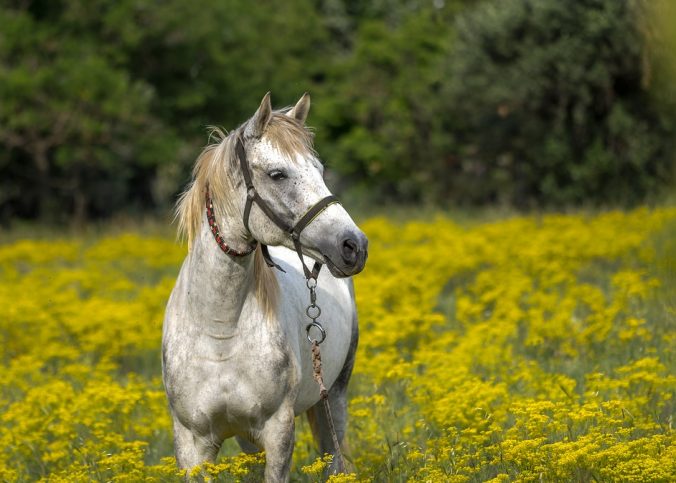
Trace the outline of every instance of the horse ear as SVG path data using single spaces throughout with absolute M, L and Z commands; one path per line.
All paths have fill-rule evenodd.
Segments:
M 305 92 L 303 95 L 292 109 L 288 111 L 287 115 L 297 120 L 301 123 L 305 123 L 305 121 L 308 115 L 311 104 L 311 99 L 309 93 Z
M 267 126 L 271 118 L 272 110 L 270 98 L 270 91 L 264 96 L 258 109 L 249 122 L 245 131 L 246 137 L 261 137 Z

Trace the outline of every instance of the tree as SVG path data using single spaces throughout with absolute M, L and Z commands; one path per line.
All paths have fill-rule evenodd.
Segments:
M 309 122 L 317 128 L 317 147 L 338 179 L 337 190 L 377 200 L 520 204 L 635 203 L 674 179 L 674 93 L 673 39 L 660 22 L 672 8 L 667 0 L 580 0 L 572 3 L 555 0 L 405 0 L 291 0 L 284 2 L 235 0 L 202 2 L 198 8 L 183 0 L 68 0 L 7 0 L 0 11 L 0 217 L 83 218 L 108 215 L 122 209 L 167 209 L 189 178 L 191 165 L 205 140 L 205 127 L 214 123 L 232 129 L 249 116 L 265 91 L 272 91 L 275 106 L 291 103 L 305 90 L 313 91 L 314 108 Z
M 290 102 L 309 87 L 314 76 L 321 77 L 322 59 L 327 58 L 325 30 L 309 1 L 298 0 L 282 4 L 263 2 L 253 9 L 248 1 L 208 2 L 198 8 L 179 0 L 158 3 L 148 0 L 46 2 L 38 0 L 0 7 L 0 145 L 8 149 L 0 159 L 0 202 L 14 207 L 4 212 L 49 218 L 56 214 L 72 213 L 77 221 L 89 214 L 104 215 L 135 203 L 166 207 L 188 178 L 191 164 L 205 140 L 205 126 L 217 123 L 232 128 L 247 117 L 262 94 L 273 89 L 277 102 Z
M 19 178 L 12 180 L 26 187 L 21 193 L 28 206 L 34 206 L 38 216 L 46 218 L 63 211 L 63 203 L 69 204 L 77 223 L 84 219 L 93 200 L 102 208 L 125 196 L 124 183 L 130 176 L 144 143 L 137 140 L 139 132 L 153 133 L 154 121 L 147 113 L 153 91 L 147 85 L 131 79 L 125 71 L 113 65 L 98 50 L 96 45 L 84 39 L 62 35 L 58 25 L 36 21 L 28 11 L 0 9 L 0 22 L 3 26 L 3 39 L 0 50 L 0 140 L 13 154 L 15 161 L 10 167 Z
M 318 142 L 322 152 L 330 153 L 329 165 L 345 177 L 353 192 L 359 191 L 373 198 L 375 188 L 377 196 L 409 201 L 439 198 L 439 161 L 448 150 L 451 139 L 442 126 L 443 114 L 438 94 L 445 79 L 437 67 L 451 45 L 448 12 L 428 6 L 396 14 L 391 12 L 388 18 L 395 17 L 398 22 L 380 18 L 363 20 L 357 29 L 353 51 L 333 65 L 320 92 L 320 99 L 312 119 L 318 126 Z
M 523 205 L 542 203 L 553 205 L 577 204 L 585 202 L 631 204 L 643 199 L 668 180 L 673 160 L 673 121 L 651 95 L 645 71 L 650 67 L 644 60 L 645 38 L 637 21 L 640 2 L 607 0 L 555 1 L 507 0 L 486 2 L 476 9 L 460 16 L 457 25 L 458 40 L 445 68 L 450 80 L 443 92 L 462 148 L 459 156 L 463 161 L 454 174 L 463 183 L 455 188 L 476 202 L 501 201 Z

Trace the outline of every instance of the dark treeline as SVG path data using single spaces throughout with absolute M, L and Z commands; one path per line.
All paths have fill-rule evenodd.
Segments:
M 629 205 L 651 199 L 674 179 L 674 85 L 661 59 L 671 53 L 651 9 L 662 3 L 637 0 L 528 0 L 446 1 L 288 0 L 283 2 L 238 0 L 198 2 L 177 0 L 4 0 L 0 5 L 0 218 L 83 219 L 125 211 L 167 210 L 189 178 L 190 165 L 206 140 L 205 127 L 212 124 L 233 128 L 253 112 L 264 93 L 271 90 L 276 107 L 291 104 L 306 90 L 314 96 L 309 123 L 316 128 L 318 147 L 339 193 L 360 199 L 471 205 L 497 202 L 521 207 L 590 204 Z

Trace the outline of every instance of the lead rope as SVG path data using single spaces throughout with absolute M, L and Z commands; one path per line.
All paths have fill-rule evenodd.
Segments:
M 338 468 L 345 470 L 345 464 L 340 445 L 335 428 L 328 398 L 328 391 L 324 385 L 321 360 L 320 345 L 326 338 L 326 332 L 322 325 L 317 320 L 321 314 L 321 309 L 316 303 L 316 290 L 317 282 L 316 278 L 308 278 L 306 284 L 310 293 L 310 304 L 306 309 L 306 314 L 312 321 L 306 327 L 307 338 L 311 345 L 313 372 L 313 376 L 319 387 L 320 395 L 320 399 L 322 399 L 335 451 L 334 457 L 338 463 Z M 321 336 L 320 340 L 315 339 L 310 336 L 310 331 L 313 327 L 319 330 Z

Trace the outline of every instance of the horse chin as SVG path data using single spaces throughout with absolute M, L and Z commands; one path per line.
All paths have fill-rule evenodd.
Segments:
M 355 275 L 359 273 L 363 270 L 365 264 L 362 264 L 354 269 L 350 270 L 346 273 L 345 271 L 334 264 L 328 256 L 324 256 L 324 262 L 333 276 L 337 278 L 347 278 Z
M 324 262 L 327 267 L 332 275 L 337 278 L 346 278 L 352 275 L 347 274 L 344 272 L 334 264 L 328 256 L 324 256 Z
M 330 257 L 326 255 L 317 249 L 310 249 L 304 248 L 304 253 L 320 263 L 324 263 L 332 275 L 336 278 L 347 278 L 357 274 L 357 273 L 361 272 L 364 266 L 363 264 L 352 270 L 345 270 L 341 268 L 332 261 Z

